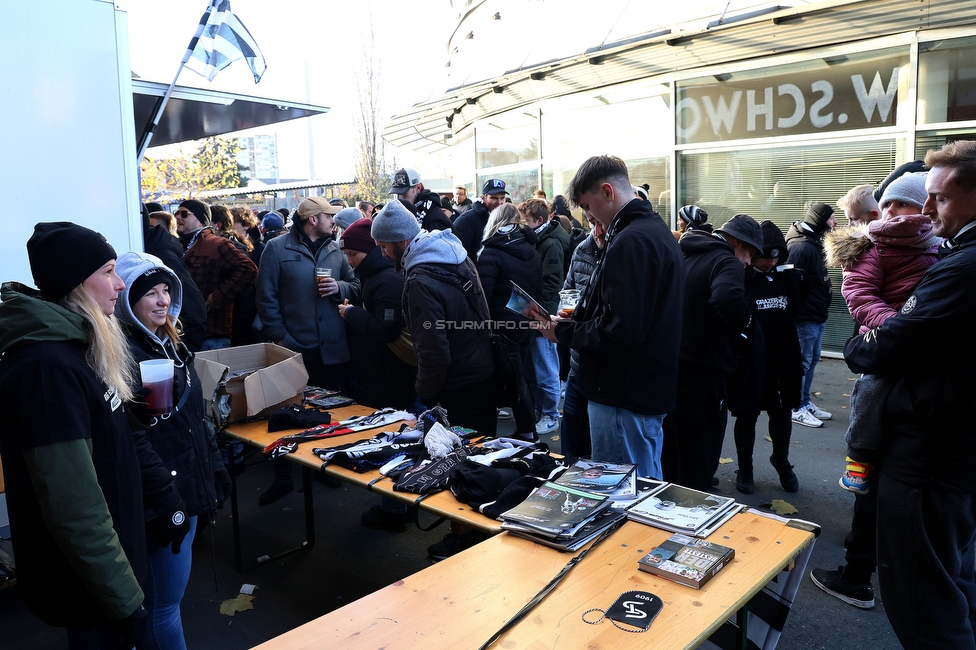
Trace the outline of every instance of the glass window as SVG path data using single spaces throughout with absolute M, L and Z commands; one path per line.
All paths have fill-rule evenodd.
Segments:
M 539 160 L 539 126 L 537 113 L 527 110 L 521 113 L 517 112 L 496 116 L 478 124 L 475 131 L 476 149 L 476 168 L 482 169 Z
M 680 154 L 678 161 L 678 205 L 695 204 L 709 212 L 708 221 L 717 228 L 734 215 L 740 213 L 748 214 L 758 221 L 769 219 L 781 228 L 785 235 L 793 222 L 801 218 L 807 205 L 814 202 L 825 202 L 836 208 L 836 201 L 854 186 L 866 183 L 876 185 L 899 163 L 898 153 L 906 144 L 894 139 L 881 140 L 812 145 L 773 147 L 717 152 Z M 842 351 L 845 340 L 856 331 L 840 290 L 841 269 L 830 269 L 834 291 L 822 346 L 827 350 Z M 838 221 L 845 223 L 842 212 Z
M 918 123 L 929 124 L 970 120 L 976 120 L 976 38 L 938 41 L 919 45 L 918 114 Z
M 677 83 L 676 138 L 678 144 L 709 142 L 847 130 L 896 125 L 899 109 L 908 98 L 909 74 L 908 48 L 876 52 L 826 57 L 795 64 L 755 70 L 717 74 Z
M 650 158 L 625 159 L 631 182 L 636 185 L 649 184 L 648 197 L 657 212 L 670 224 L 671 212 L 669 191 L 670 185 L 670 158 L 666 156 Z M 543 170 L 543 188 L 549 198 L 565 193 L 565 189 L 577 171 L 578 166 L 566 167 L 544 165 Z M 581 222 L 585 220 L 580 210 L 573 207 L 572 212 Z
M 484 183 L 490 178 L 495 178 L 504 181 L 513 203 L 517 204 L 532 197 L 534 191 L 539 188 L 538 179 L 538 168 L 490 174 L 482 173 L 477 176 L 476 188 L 479 196 Z

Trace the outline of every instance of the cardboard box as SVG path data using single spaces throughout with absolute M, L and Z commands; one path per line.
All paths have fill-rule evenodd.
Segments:
M 308 375 L 300 354 L 284 347 L 269 343 L 258 344 L 198 352 L 195 358 L 195 368 L 200 378 L 204 397 L 209 403 L 217 386 L 226 381 L 225 391 L 231 396 L 231 414 L 221 426 L 246 418 L 266 416 L 282 404 L 300 403 L 308 380 Z M 247 373 L 245 377 L 226 378 L 237 373 Z

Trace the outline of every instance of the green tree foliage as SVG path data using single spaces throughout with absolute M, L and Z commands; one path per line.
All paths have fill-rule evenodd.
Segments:
M 167 158 L 144 158 L 141 165 L 143 200 L 157 200 L 168 197 L 181 198 L 190 198 L 206 190 L 236 188 L 246 186 L 246 180 L 241 173 L 249 168 L 238 164 L 236 157 L 240 149 L 236 140 L 214 137 L 201 141 L 194 155 L 182 154 Z

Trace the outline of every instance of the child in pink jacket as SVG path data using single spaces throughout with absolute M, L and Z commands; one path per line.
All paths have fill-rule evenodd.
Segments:
M 830 233 L 824 241 L 828 265 L 843 267 L 842 292 L 851 314 L 859 324 L 861 334 L 877 327 L 904 307 L 910 309 L 906 304 L 927 269 L 938 260 L 937 248 L 940 240 L 932 234 L 931 219 L 919 213 L 926 199 L 925 172 L 905 174 L 888 185 L 880 202 L 882 219 L 869 223 L 867 229 L 843 229 Z M 867 477 L 881 443 L 881 411 L 892 386 L 884 377 L 865 375 L 856 381 L 851 396 L 850 426 L 847 432 L 848 451 L 845 472 L 840 481 L 841 487 L 853 492 L 868 493 Z

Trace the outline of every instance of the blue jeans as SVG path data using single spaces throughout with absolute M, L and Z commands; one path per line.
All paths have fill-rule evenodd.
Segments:
M 535 336 L 532 342 L 532 364 L 534 372 L 535 382 L 533 389 L 533 397 L 543 416 L 549 416 L 558 420 L 559 415 L 558 408 L 561 390 L 561 384 L 559 376 L 559 362 L 556 344 L 540 336 Z
M 662 426 L 665 415 L 643 415 L 620 408 L 608 406 L 589 401 L 588 409 L 593 461 L 600 461 L 637 464 L 638 476 L 662 479 L 661 455 L 663 438 Z
M 222 349 L 231 347 L 231 339 L 228 337 L 215 337 L 205 339 L 201 346 L 201 351 Z
M 185 650 L 186 646 L 183 631 L 180 610 L 180 606 L 190 575 L 192 553 L 191 548 L 197 525 L 198 516 L 192 516 L 190 520 L 190 529 L 182 543 L 179 554 L 173 555 L 171 545 L 162 547 L 152 539 L 148 540 L 147 564 L 148 568 L 144 586 L 145 598 L 144 605 L 150 616 L 143 647 L 149 650 Z
M 574 371 L 570 371 L 567 381 L 565 396 L 563 404 L 563 415 L 560 434 L 560 453 L 578 458 L 590 456 L 591 448 L 588 408 L 588 403 L 580 387 L 579 377 Z
M 821 358 L 821 347 L 825 324 L 805 321 L 796 324 L 801 351 L 804 374 L 799 408 L 807 408 L 811 401 L 811 389 L 815 368 Z

